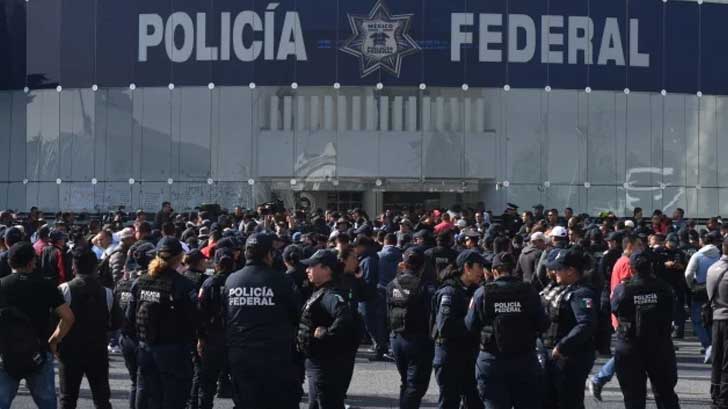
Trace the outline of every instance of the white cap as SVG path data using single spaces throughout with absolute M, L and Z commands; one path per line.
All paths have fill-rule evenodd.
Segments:
M 634 228 L 635 226 L 634 222 L 631 220 L 626 220 L 624 224 L 625 224 L 625 227 Z
M 545 242 L 547 238 L 543 232 L 538 231 L 531 234 L 530 239 L 531 242 L 538 241 L 543 241 Z
M 560 226 L 556 226 L 551 230 L 550 235 L 552 237 L 568 238 L 568 233 L 566 229 L 564 227 Z
M 133 238 L 135 234 L 135 230 L 131 227 L 127 227 L 122 230 L 119 234 L 119 239 L 122 240 L 130 238 Z
M 459 219 L 456 224 L 458 228 L 462 229 L 463 228 L 467 227 L 467 222 L 463 219 Z

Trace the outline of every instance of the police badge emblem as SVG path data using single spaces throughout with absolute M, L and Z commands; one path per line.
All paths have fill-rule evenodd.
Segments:
M 383 0 L 379 0 L 373 7 L 368 16 L 347 14 L 352 31 L 352 35 L 340 50 L 359 58 L 361 79 L 382 68 L 396 77 L 399 77 L 403 57 L 417 52 L 421 49 L 408 33 L 410 28 L 411 14 L 392 15 Z

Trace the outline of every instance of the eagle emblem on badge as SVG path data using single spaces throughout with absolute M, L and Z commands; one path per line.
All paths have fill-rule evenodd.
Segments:
M 352 35 L 339 50 L 360 58 L 360 72 L 362 79 L 377 70 L 382 69 L 399 78 L 403 57 L 417 52 L 421 49 L 409 34 L 410 24 L 413 14 L 407 14 L 393 15 L 385 4 L 383 0 L 378 0 L 367 16 L 347 14 L 349 23 L 352 31 Z

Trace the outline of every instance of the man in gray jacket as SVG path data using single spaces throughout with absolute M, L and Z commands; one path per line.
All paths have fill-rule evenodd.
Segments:
M 712 335 L 712 363 L 711 386 L 711 395 L 714 409 L 728 409 L 728 352 L 725 348 L 728 337 L 728 273 L 728 255 L 728 239 L 724 239 L 722 245 L 723 256 L 708 269 L 706 286 L 709 299 L 712 299 L 713 316 Z
M 546 247 L 546 236 L 541 232 L 533 232 L 530 237 L 529 243 L 521 253 L 518 259 L 514 274 L 516 276 L 527 282 L 533 282 L 538 264 L 541 258 L 542 253 Z

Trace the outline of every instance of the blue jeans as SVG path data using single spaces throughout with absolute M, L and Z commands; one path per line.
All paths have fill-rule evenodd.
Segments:
M 364 321 L 366 331 L 374 344 L 374 347 L 379 354 L 383 354 L 387 352 L 387 346 L 388 336 L 386 326 L 386 300 L 384 290 L 378 289 L 375 297 L 365 302 L 359 302 L 358 309 Z
M 40 409 L 56 409 L 57 405 L 53 356 L 47 352 L 45 364 L 33 375 L 26 379 L 26 384 L 36 405 Z M 19 381 L 8 375 L 4 370 L 0 368 L 0 409 L 9 409 L 17 393 L 19 385 Z
M 693 328 L 703 348 L 708 348 L 711 344 L 711 332 L 709 328 L 705 328 L 702 322 L 701 315 L 701 307 L 704 302 L 697 302 L 693 301 L 690 306 L 691 320 L 693 324 Z
M 616 358 L 612 357 L 601 367 L 597 375 L 594 376 L 593 381 L 598 384 L 603 386 L 610 381 L 614 377 L 615 373 L 615 359 Z

